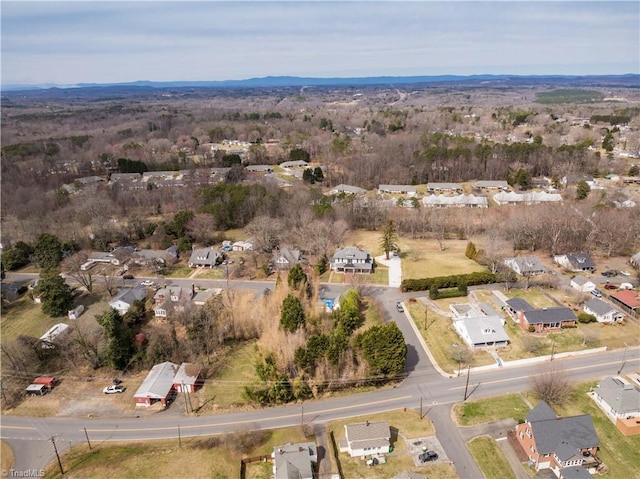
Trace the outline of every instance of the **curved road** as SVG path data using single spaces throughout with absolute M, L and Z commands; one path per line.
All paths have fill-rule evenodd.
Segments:
M 142 418 L 127 416 L 98 419 L 76 418 L 46 418 L 1 416 L 0 437 L 13 447 L 16 457 L 15 470 L 42 469 L 55 458 L 50 440 L 54 436 L 59 450 L 65 450 L 70 445 L 86 442 L 85 428 L 92 445 L 107 441 L 129 441 L 172 438 L 218 434 L 243 428 L 267 429 L 314 423 L 323 423 L 339 419 L 405 408 L 419 409 L 422 403 L 423 409 L 436 425 L 438 438 L 462 479 L 476 477 L 479 471 L 467 450 L 461 436 L 451 423 L 443 420 L 452 403 L 463 401 L 466 387 L 466 377 L 442 376 L 432 364 L 418 337 L 418 333 L 410 320 L 395 309 L 395 303 L 410 296 L 390 287 L 365 287 L 364 293 L 379 300 L 387 311 L 387 319 L 396 321 L 406 340 L 408 348 L 406 379 L 398 386 L 350 396 L 256 410 L 216 415 L 179 417 L 158 415 Z M 640 347 L 624 349 L 554 360 L 553 364 L 566 372 L 572 381 L 580 382 L 617 374 L 622 367 L 626 371 L 640 369 Z M 470 374 L 468 391 L 471 398 L 489 397 L 530 390 L 530 378 L 545 368 L 539 364 L 520 367 L 506 367 Z M 233 283 L 234 288 L 261 290 L 274 283 Z M 196 283 L 222 286 L 219 281 L 201 281 Z M 331 290 L 340 290 L 342 286 L 322 285 Z M 191 280 L 177 280 L 172 282 L 190 284 Z

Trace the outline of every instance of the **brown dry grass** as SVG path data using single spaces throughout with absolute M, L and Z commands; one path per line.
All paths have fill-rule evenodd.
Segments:
M 12 448 L 8 444 L 3 441 L 0 441 L 0 470 L 5 471 L 11 470 L 15 463 L 15 459 Z

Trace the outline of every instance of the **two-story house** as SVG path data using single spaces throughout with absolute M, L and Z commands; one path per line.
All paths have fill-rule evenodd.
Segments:
M 583 415 L 567 417 L 559 417 L 546 402 L 542 401 L 526 415 L 526 422 L 515 427 L 516 440 L 529 459 L 530 464 L 537 470 L 551 468 L 558 476 L 561 469 L 570 467 L 581 466 L 587 468 L 594 468 L 600 463 L 596 456 L 599 446 L 599 441 L 590 415 Z
M 368 251 L 355 247 L 351 246 L 341 249 L 337 249 L 330 262 L 330 269 L 335 271 L 349 273 L 371 273 L 373 270 L 373 259 Z

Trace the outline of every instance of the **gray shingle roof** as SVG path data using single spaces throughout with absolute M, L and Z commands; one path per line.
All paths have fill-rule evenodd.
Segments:
M 587 470 L 587 469 L 581 466 L 573 466 L 560 469 L 560 474 L 563 479 L 593 479 L 593 477 Z
M 602 316 L 607 314 L 613 311 L 618 311 L 614 307 L 597 298 L 592 298 L 584 304 L 584 308 L 585 306 L 598 315 Z
M 525 300 L 521 298 L 512 298 L 505 302 L 509 307 L 516 311 L 532 311 L 536 309 L 532 306 Z
M 455 319 L 455 321 L 464 325 L 470 339 L 474 345 L 497 342 L 505 342 L 510 340 L 503 327 L 501 318 L 498 316 L 478 316 L 480 317 L 464 318 Z
M 567 417 L 557 417 L 551 408 L 545 403 L 541 403 L 527 415 L 527 420 L 530 424 L 537 448 L 538 454 L 550 454 L 555 453 L 562 462 L 574 457 L 581 456 L 580 449 L 599 447 L 599 441 L 590 415 L 582 415 Z
M 346 438 L 350 444 L 352 449 L 360 449 L 366 447 L 378 447 L 388 445 L 391 435 L 388 423 L 384 422 L 367 422 L 361 423 L 357 423 L 345 425 Z
M 626 384 L 619 380 L 611 377 L 608 377 L 599 382 L 597 389 L 594 392 L 599 396 L 613 409 L 618 413 L 622 414 L 640 411 L 640 391 L 632 384 Z
M 534 256 L 530 256 L 528 257 L 516 257 L 505 260 L 505 263 L 509 266 L 513 268 L 513 264 L 517 265 L 517 268 L 520 273 L 536 273 L 544 271 L 544 267 L 538 258 Z
M 530 325 L 544 323 L 542 324 L 566 321 L 574 321 L 577 319 L 575 313 L 570 308 L 564 307 L 553 307 L 551 308 L 537 309 L 529 311 L 525 311 L 524 313 L 526 320 Z

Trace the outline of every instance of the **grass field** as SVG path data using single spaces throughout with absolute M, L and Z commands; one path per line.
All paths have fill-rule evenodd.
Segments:
M 200 400 L 199 414 L 218 409 L 247 403 L 243 396 L 243 386 L 251 384 L 256 379 L 255 368 L 259 355 L 254 342 L 247 342 L 234 345 L 231 351 L 218 366 L 214 377 L 206 381 L 202 389 L 197 393 Z
M 13 467 L 14 463 L 14 456 L 13 452 L 11 448 L 8 444 L 1 440 L 0 445 L 0 467 L 2 471 L 8 471 Z
M 45 471 L 48 478 L 81 478 L 92 477 L 104 479 L 128 477 L 139 479 L 149 479 L 174 477 L 205 478 L 235 478 L 240 476 L 240 462 L 242 458 L 263 455 L 270 455 L 274 447 L 291 442 L 300 442 L 313 441 L 313 438 L 306 438 L 299 427 L 278 430 L 266 431 L 263 442 L 243 455 L 238 450 L 237 443 L 229 443 L 226 447 L 204 448 L 196 448 L 197 438 L 183 438 L 181 448 L 177 439 L 141 443 L 115 444 L 104 443 L 95 445 L 91 451 L 84 445 L 75 447 L 61 457 L 65 475 L 61 476 L 56 462 Z M 268 478 L 272 475 L 271 463 L 257 463 L 247 465 L 246 477 L 251 479 Z M 265 476 L 265 465 L 270 466 Z
M 2 317 L 0 321 L 0 325 L 2 332 L 2 336 L 4 340 L 15 339 L 20 335 L 24 335 L 38 338 L 44 334 L 49 328 L 58 323 L 67 321 L 67 317 L 52 318 L 43 313 L 40 305 L 34 303 L 32 299 L 26 294 L 19 299 L 13 302 L 7 307 L 3 307 Z
M 392 430 L 392 443 L 394 451 L 388 455 L 386 463 L 373 467 L 367 467 L 364 461 L 359 458 L 351 458 L 345 453 L 339 453 L 340 462 L 343 472 L 343 477 L 350 479 L 388 479 L 403 471 L 412 471 L 428 475 L 429 479 L 453 479 L 458 478 L 454 466 L 449 464 L 436 464 L 425 467 L 417 467 L 409 454 L 403 438 L 408 439 L 429 436 L 435 433 L 432 425 L 426 417 L 421 420 L 418 413 L 412 410 L 399 410 L 390 412 L 335 421 L 329 424 L 327 433 L 333 431 L 336 443 L 344 436 L 344 424 L 368 421 L 387 421 Z
M 512 471 L 510 466 L 497 444 L 495 440 L 487 436 L 479 436 L 468 443 L 468 447 L 472 455 L 486 478 L 517 479 Z
M 451 358 L 451 349 L 453 344 L 461 345 L 463 342 L 451 325 L 451 319 L 440 315 L 431 310 L 428 311 L 426 321 L 427 328 L 425 332 L 425 308 L 423 304 L 418 302 L 404 302 L 408 306 L 408 310 L 436 361 L 442 369 L 453 374 L 457 373 L 459 365 L 456 361 Z M 476 351 L 474 354 L 474 360 L 472 366 L 480 366 L 494 363 L 493 358 L 487 353 L 483 351 Z
M 493 398 L 454 404 L 453 417 L 456 423 L 461 426 L 471 426 L 511 418 L 515 419 L 518 422 L 523 422 L 530 409 L 520 396 L 515 394 Z

